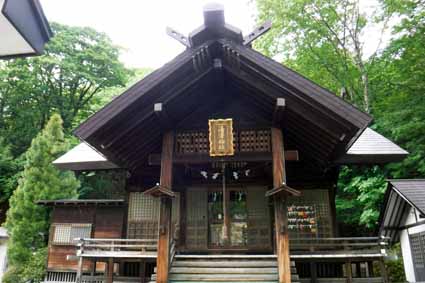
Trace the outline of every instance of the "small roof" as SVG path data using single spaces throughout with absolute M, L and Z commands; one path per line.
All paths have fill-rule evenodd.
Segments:
M 0 58 L 10 58 L 24 56 L 38 55 L 42 53 L 45 45 L 52 35 L 52 32 L 38 0 L 0 0 Z
M 344 164 L 361 163 L 384 163 L 402 161 L 408 154 L 408 152 L 390 140 L 370 128 L 366 128 L 356 141 L 351 146 L 343 157 L 338 160 L 338 163 Z
M 388 180 L 388 187 L 386 192 L 383 206 L 381 210 L 379 224 L 380 222 L 379 235 L 390 237 L 393 242 L 397 241 L 400 235 L 399 234 L 401 226 L 407 214 L 410 210 L 410 208 L 415 208 L 420 213 L 425 215 L 425 179 L 401 179 L 397 180 Z
M 406 201 L 413 207 L 417 209 L 420 213 L 425 215 L 425 179 L 406 179 L 402 180 L 388 180 L 394 190 Z
M 111 162 L 106 159 L 103 155 L 93 148 L 86 143 L 82 142 L 58 158 L 53 163 L 57 168 L 67 170 L 81 171 L 86 170 L 101 170 L 118 168 L 118 166 Z
M 99 205 L 120 205 L 124 204 L 125 200 L 121 199 L 64 199 L 60 200 L 41 200 L 37 201 L 37 204 L 41 205 L 50 206 L 73 206 L 78 205 L 78 206 Z

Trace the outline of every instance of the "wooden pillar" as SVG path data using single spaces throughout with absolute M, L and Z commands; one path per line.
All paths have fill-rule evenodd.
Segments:
M 289 240 L 287 226 L 287 197 L 284 195 L 274 195 L 275 230 L 276 236 L 276 248 L 278 261 L 279 283 L 290 283 L 291 281 L 290 254 L 289 256 Z M 284 155 L 284 150 L 283 135 L 281 129 L 272 127 L 271 130 L 272 150 L 273 172 L 273 185 L 275 189 L 286 183 L 285 158 Z
M 346 282 L 348 283 L 352 283 L 353 281 L 352 269 L 352 265 L 351 260 L 348 260 L 345 265 L 346 265 Z
M 384 260 L 382 257 L 379 261 L 379 265 L 381 274 L 382 280 L 383 283 L 388 283 L 389 281 L 389 279 L 386 267 L 384 261 Z
M 312 262 L 310 263 L 311 277 L 311 283 L 317 283 L 317 264 L 316 262 Z
M 157 283 L 168 283 L 169 259 L 169 253 L 171 230 L 171 218 L 172 202 L 170 198 L 165 197 L 161 197 L 159 221 L 159 233 L 157 251 Z M 172 188 L 172 170 L 173 156 L 174 134 L 173 132 L 166 132 L 163 137 L 161 160 L 160 186 L 170 189 Z
M 109 258 L 107 264 L 107 270 L 106 283 L 113 283 L 113 277 L 114 267 L 114 263 L 113 258 Z
M 76 283 L 80 283 L 82 278 L 81 279 L 82 275 L 83 259 L 83 258 L 81 255 L 78 260 L 78 263 L 76 277 Z

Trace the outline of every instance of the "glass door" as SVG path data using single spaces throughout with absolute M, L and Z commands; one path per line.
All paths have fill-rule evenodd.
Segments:
M 247 199 L 247 193 L 245 189 L 227 188 L 226 189 L 224 198 L 223 191 L 219 189 L 210 189 L 208 193 L 208 233 L 209 231 L 208 242 L 210 248 L 246 248 L 248 243 L 248 222 Z M 224 209 L 228 209 L 225 213 Z M 228 218 L 226 222 L 226 217 Z
M 241 247 L 239 248 L 247 247 L 248 241 L 248 222 L 247 199 L 247 192 L 244 190 L 236 190 L 231 189 L 229 192 L 229 209 L 230 225 L 229 229 L 230 235 L 230 246 L 233 247 Z
M 210 190 L 208 193 L 208 243 L 210 248 L 217 248 L 225 246 L 225 237 L 224 233 L 225 231 L 224 227 L 223 196 L 223 192 L 218 190 Z

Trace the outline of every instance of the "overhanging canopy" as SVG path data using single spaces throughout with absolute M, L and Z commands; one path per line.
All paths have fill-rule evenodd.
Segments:
M 9 58 L 23 56 L 39 55 L 43 52 L 44 46 L 52 35 L 48 22 L 46 19 L 41 6 L 38 0 L 0 0 L 0 58 Z

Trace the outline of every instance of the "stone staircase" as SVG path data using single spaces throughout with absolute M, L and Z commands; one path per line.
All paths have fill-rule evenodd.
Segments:
M 275 255 L 176 255 L 172 264 L 169 275 L 169 282 L 182 283 L 205 282 L 213 283 L 216 282 L 232 282 L 236 283 L 249 282 L 276 283 L 278 280 L 277 259 Z M 292 283 L 299 283 L 299 279 L 296 270 L 294 262 L 291 262 L 291 271 Z M 156 274 L 153 274 L 151 283 L 156 281 Z

